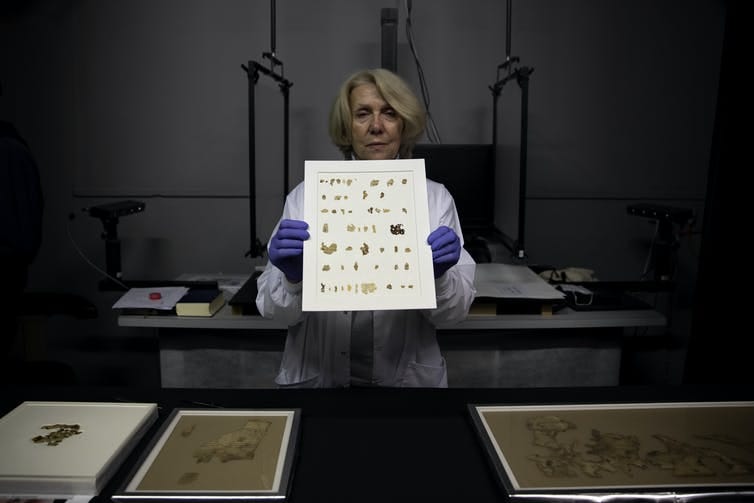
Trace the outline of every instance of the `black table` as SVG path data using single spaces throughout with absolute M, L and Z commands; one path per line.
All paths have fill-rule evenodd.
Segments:
M 249 389 L 164 389 L 0 387 L 0 413 L 4 414 L 24 400 L 103 401 L 156 402 L 159 406 L 159 419 L 134 450 L 96 500 L 106 502 L 121 485 L 149 440 L 174 408 L 212 407 L 235 408 L 298 408 L 302 410 L 301 434 L 290 494 L 291 502 L 455 502 L 500 502 L 506 498 L 472 425 L 468 404 L 528 404 L 751 400 L 754 396 L 753 389 L 615 387 L 600 388 L 432 389 Z

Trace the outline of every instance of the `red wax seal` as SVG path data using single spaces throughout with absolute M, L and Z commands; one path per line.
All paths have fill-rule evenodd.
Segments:
M 158 292 L 151 292 L 149 295 L 150 300 L 157 300 L 161 299 L 161 294 Z

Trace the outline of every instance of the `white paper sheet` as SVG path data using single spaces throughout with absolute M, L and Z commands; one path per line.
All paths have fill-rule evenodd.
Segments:
M 161 310 L 169 310 L 174 308 L 176 303 L 190 290 L 186 287 L 151 287 L 149 288 L 131 288 L 122 296 L 116 302 L 112 307 L 115 308 L 143 308 Z M 154 299 L 149 296 L 153 293 L 160 294 L 160 298 Z
M 481 263 L 476 265 L 475 276 L 476 297 L 510 298 L 517 299 L 532 299 L 555 300 L 564 298 L 564 294 L 552 286 L 526 266 L 498 263 Z
M 305 161 L 305 219 L 309 224 L 310 239 L 304 242 L 303 311 L 414 309 L 436 308 L 431 249 L 426 240 L 430 233 L 424 159 L 382 161 Z

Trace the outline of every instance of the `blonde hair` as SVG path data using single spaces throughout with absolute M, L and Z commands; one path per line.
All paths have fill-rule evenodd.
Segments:
M 380 68 L 359 71 L 348 77 L 342 85 L 333 103 L 329 118 L 329 134 L 333 142 L 344 155 L 346 159 L 350 159 L 353 152 L 351 128 L 352 118 L 352 111 L 350 105 L 350 95 L 352 90 L 360 85 L 373 84 L 383 98 L 396 112 L 401 117 L 403 124 L 399 153 L 402 158 L 411 158 L 413 148 L 424 132 L 426 121 L 426 113 L 417 98 L 406 82 L 393 72 Z

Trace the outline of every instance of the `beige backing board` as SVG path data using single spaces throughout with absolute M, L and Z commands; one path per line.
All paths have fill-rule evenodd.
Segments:
M 419 309 L 436 307 L 431 249 L 428 243 L 429 223 L 425 169 L 423 159 L 379 161 L 307 161 L 305 167 L 305 218 L 309 225 L 310 239 L 304 243 L 303 311 Z
M 522 406 L 488 405 L 469 406 L 476 428 L 511 498 L 550 494 L 572 495 L 640 493 L 658 493 L 679 494 L 713 492 L 732 492 L 750 494 L 754 491 L 754 402 L 686 402 L 682 403 L 655 403 Z

